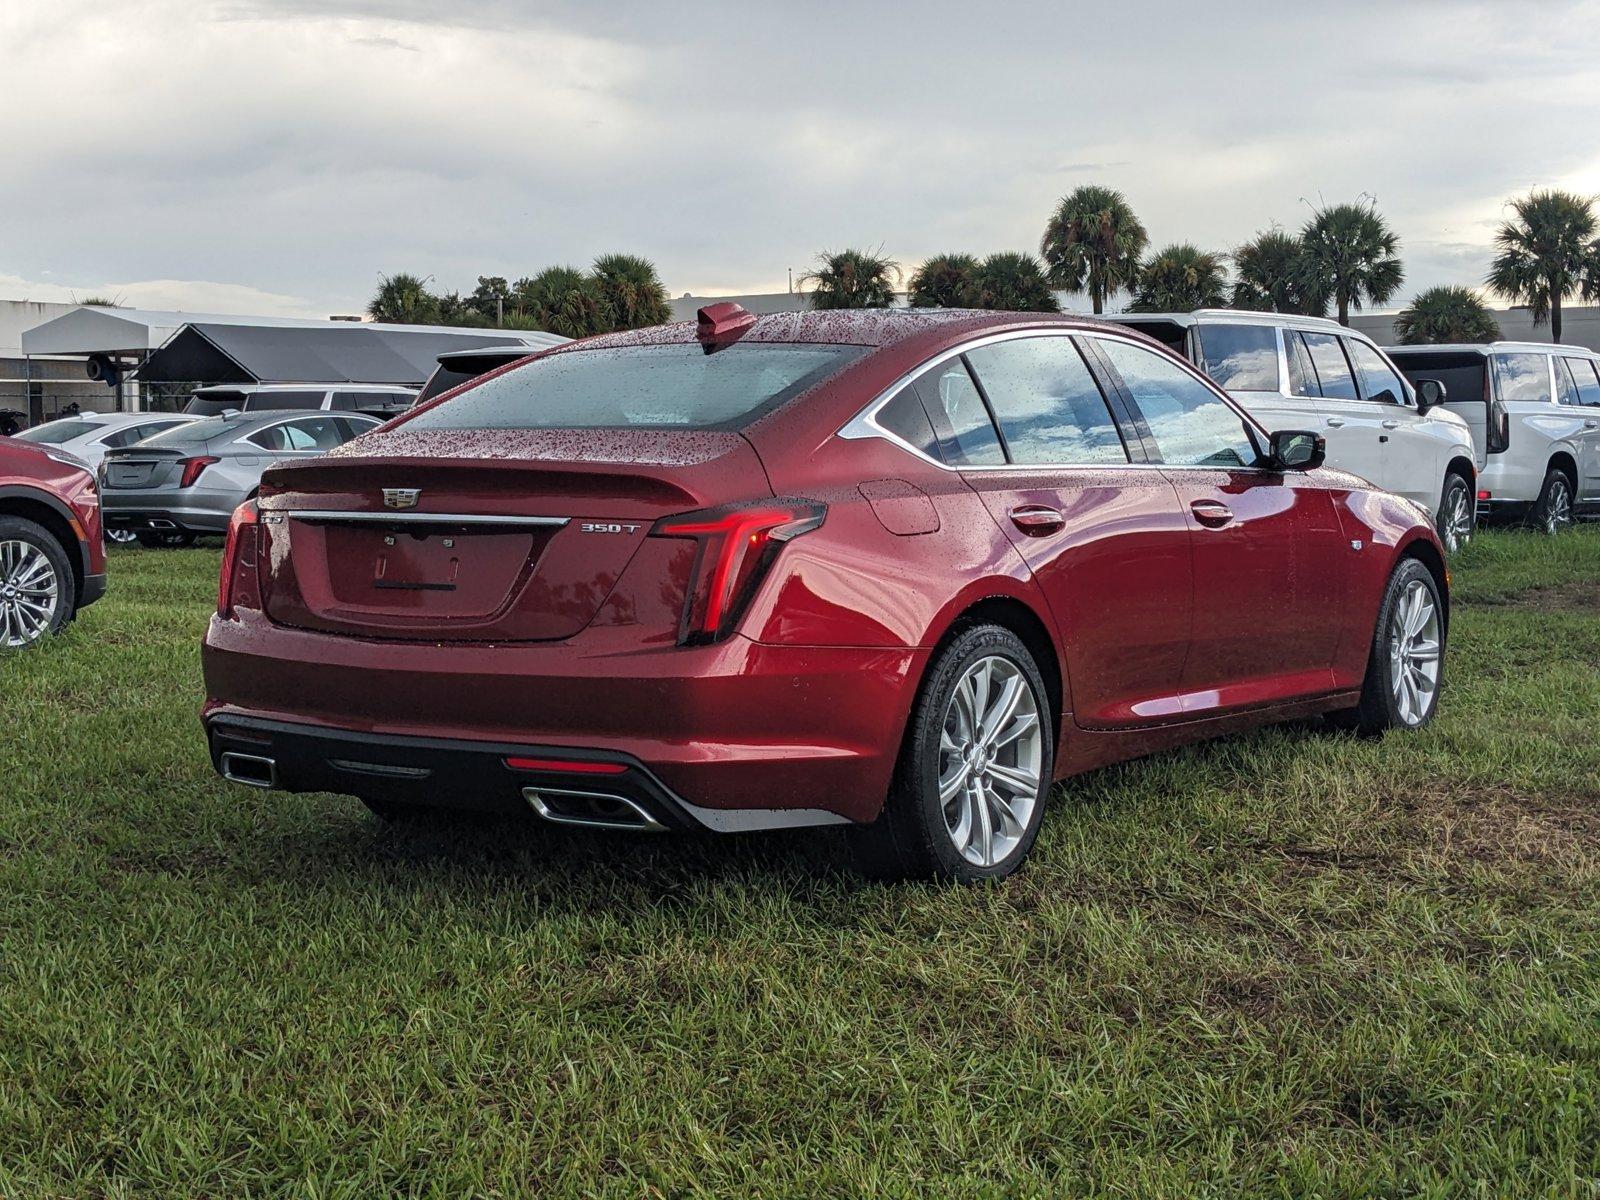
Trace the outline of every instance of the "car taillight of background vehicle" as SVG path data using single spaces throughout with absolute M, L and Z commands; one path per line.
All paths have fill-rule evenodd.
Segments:
M 822 525 L 827 507 L 816 501 L 783 499 L 725 506 L 662 518 L 652 527 L 651 536 L 693 539 L 699 543 L 679 640 L 681 644 L 701 644 L 718 640 L 730 633 L 785 543 Z
M 180 460 L 179 464 L 182 469 L 179 488 L 187 488 L 193 486 L 206 468 L 219 462 L 220 458 L 208 456 L 199 456 Z
M 241 504 L 233 513 L 228 528 L 221 567 L 217 608 L 218 615 L 225 619 L 232 619 L 234 614 L 235 578 L 242 556 L 247 566 L 254 563 L 256 551 L 256 536 L 260 518 L 257 503 L 252 500 Z

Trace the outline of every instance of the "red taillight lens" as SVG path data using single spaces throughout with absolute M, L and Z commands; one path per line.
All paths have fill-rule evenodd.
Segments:
M 680 640 L 685 643 L 714 641 L 730 633 L 784 543 L 823 524 L 827 506 L 814 501 L 781 499 L 734 505 L 662 518 L 652 527 L 651 536 L 695 539 L 699 545 Z
M 520 771 L 534 771 L 576 774 L 624 774 L 629 768 L 623 763 L 587 760 L 549 759 L 542 758 L 508 757 L 504 761 L 510 769 Z
M 220 576 L 217 611 L 225 620 L 233 617 L 235 578 L 243 555 L 246 566 L 255 563 L 255 541 L 260 512 L 255 501 L 247 501 L 235 510 L 230 520 L 224 550 Z
M 206 456 L 181 459 L 178 465 L 182 466 L 182 473 L 179 484 L 180 488 L 192 487 L 206 468 L 219 462 L 219 458 Z

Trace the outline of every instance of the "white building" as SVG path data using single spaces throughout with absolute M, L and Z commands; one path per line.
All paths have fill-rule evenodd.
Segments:
M 88 379 L 83 360 L 46 356 L 28 358 L 22 347 L 23 332 L 78 309 L 79 305 L 16 300 L 0 302 L 0 409 L 21 413 L 28 425 L 52 417 L 75 402 L 83 411 L 116 411 L 118 395 L 108 385 Z M 123 403 L 125 408 L 137 393 L 136 384 L 123 384 Z

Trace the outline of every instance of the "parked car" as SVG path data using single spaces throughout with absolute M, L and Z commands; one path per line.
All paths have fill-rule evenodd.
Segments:
M 61 450 L 0 436 L 0 649 L 26 648 L 64 627 L 79 611 L 102 597 L 106 586 L 106 565 L 99 498 L 93 473 Z
M 1220 310 L 1202 310 L 1181 314 L 1121 314 L 1110 319 L 1155 337 L 1196 364 L 1269 430 L 1306 427 L 1325 434 L 1329 463 L 1418 503 L 1432 515 L 1445 546 L 1452 551 L 1469 541 L 1475 526 L 1475 488 L 1483 460 L 1464 421 L 1449 410 L 1423 400 L 1371 339 L 1334 321 L 1313 317 Z
M 1575 512 L 1600 505 L 1600 355 L 1583 347 L 1537 343 L 1498 342 L 1487 344 L 1396 347 L 1389 352 L 1402 373 L 1412 380 L 1437 379 L 1446 391 L 1444 406 L 1465 418 L 1485 466 L 1478 480 L 1478 502 L 1491 516 L 1523 519 L 1552 535 L 1571 524 Z
M 430 376 L 415 400 L 415 405 L 420 405 L 469 381 L 543 351 L 546 347 L 517 344 L 483 346 L 467 350 L 446 351 L 438 356 L 438 366 Z
M 1443 548 L 1419 508 L 1322 463 L 1320 433 L 1265 430 L 1200 372 L 1147 338 L 1102 322 L 1037 314 L 857 311 L 753 316 L 725 303 L 690 323 L 586 339 L 484 380 L 316 460 L 268 470 L 258 500 L 235 513 L 224 557 L 219 608 L 204 640 L 205 724 L 216 769 L 243 785 L 354 794 L 387 818 L 429 807 L 529 811 L 558 824 L 642 830 L 844 825 L 866 871 L 978 880 L 1009 874 L 1029 852 L 1054 778 L 1232 729 L 1323 712 L 1369 731 L 1423 726 L 1435 712 L 1449 611 Z
M 99 476 L 108 529 L 130 531 L 147 547 L 190 545 L 199 534 L 225 534 L 232 512 L 256 493 L 263 470 L 276 461 L 316 457 L 381 424 L 377 418 L 357 413 L 302 413 L 272 411 L 198 419 L 128 448 L 107 452 Z
M 183 411 L 195 416 L 217 416 L 231 411 L 250 413 L 287 410 L 306 410 L 358 412 L 384 417 L 404 411 L 414 404 L 417 394 L 416 388 L 388 385 L 340 383 L 336 384 L 232 384 L 197 388 Z

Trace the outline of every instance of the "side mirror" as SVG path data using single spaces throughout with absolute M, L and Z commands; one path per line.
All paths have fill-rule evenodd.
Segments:
M 1321 435 L 1308 431 L 1280 430 L 1271 435 L 1271 464 L 1273 468 L 1282 471 L 1306 471 L 1315 469 L 1323 465 L 1326 455 L 1326 442 Z
M 1415 381 L 1415 386 L 1419 412 L 1424 412 L 1445 403 L 1447 396 L 1447 389 L 1442 381 L 1428 378 Z

